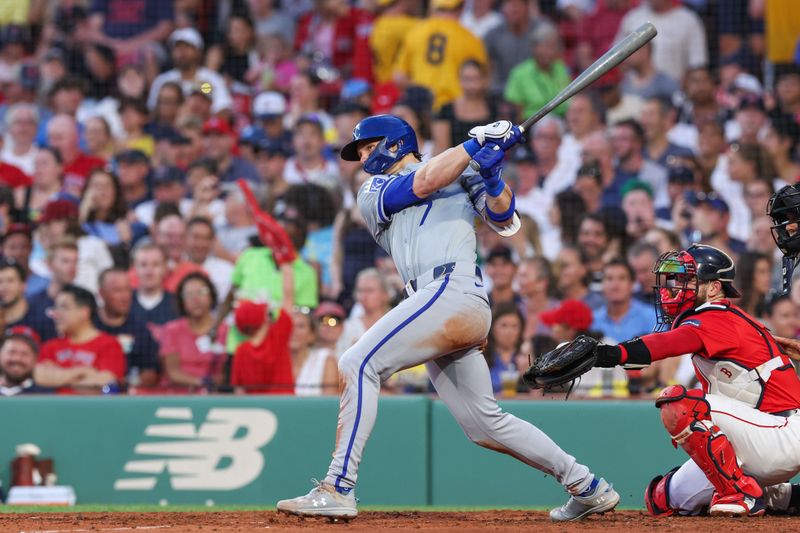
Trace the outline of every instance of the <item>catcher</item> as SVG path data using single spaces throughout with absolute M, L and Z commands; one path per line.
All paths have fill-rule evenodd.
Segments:
M 787 482 L 800 471 L 800 383 L 789 358 L 781 352 L 780 346 L 767 329 L 729 301 L 740 294 L 733 285 L 735 266 L 729 255 L 714 247 L 695 244 L 686 250 L 666 253 L 656 262 L 656 308 L 660 323 L 670 330 L 651 334 L 615 345 L 601 345 L 586 337 L 580 337 L 569 344 L 541 356 L 523 377 L 530 386 L 541 387 L 568 382 L 594 366 L 640 368 L 658 360 L 690 353 L 702 389 L 688 390 L 679 384 L 666 387 L 656 400 L 663 422 L 675 445 L 680 445 L 692 459 L 681 466 L 653 479 L 645 491 L 645 504 L 653 516 L 694 515 L 707 510 L 712 515 L 735 516 L 761 516 L 766 508 L 784 512 L 800 504 L 800 492 Z

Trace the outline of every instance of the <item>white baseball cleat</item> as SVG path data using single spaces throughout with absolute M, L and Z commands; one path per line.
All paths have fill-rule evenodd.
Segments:
M 312 478 L 315 487 L 306 495 L 286 500 L 282 500 L 277 503 L 277 511 L 299 516 L 320 517 L 325 517 L 333 519 L 351 519 L 357 516 L 357 501 L 352 490 L 347 496 L 336 491 L 333 485 L 325 481 L 320 482 Z
M 554 521 L 575 521 L 580 520 L 592 514 L 600 514 L 613 510 L 619 502 L 620 498 L 619 494 L 613 489 L 612 485 L 608 483 L 601 477 L 592 491 L 585 495 L 575 495 L 571 496 L 567 503 L 560 507 L 550 511 L 550 518 Z

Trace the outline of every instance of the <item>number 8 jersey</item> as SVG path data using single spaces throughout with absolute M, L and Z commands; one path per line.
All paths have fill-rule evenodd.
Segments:
M 460 95 L 460 85 L 458 77 L 458 71 L 465 61 L 472 59 L 486 67 L 487 63 L 487 55 L 482 41 L 461 25 L 458 21 L 435 16 L 421 21 L 412 31 L 407 34 L 399 53 L 397 69 L 410 79 L 412 85 L 420 85 L 430 90 L 434 96 L 434 110 L 438 110 L 444 104 L 450 102 Z

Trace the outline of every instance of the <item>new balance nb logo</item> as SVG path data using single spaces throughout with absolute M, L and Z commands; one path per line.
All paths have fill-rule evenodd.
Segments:
M 134 451 L 140 458 L 127 462 L 124 468 L 127 475 L 116 480 L 114 490 L 153 490 L 163 473 L 168 473 L 172 490 L 235 490 L 250 484 L 261 474 L 265 461 L 261 450 L 275 435 L 277 428 L 277 420 L 274 414 L 266 409 L 250 408 L 214 408 L 209 411 L 204 422 L 197 427 L 193 422 L 192 408 L 176 407 L 164 407 L 156 410 L 156 416 L 160 421 L 147 427 L 145 431 L 146 441 L 136 444 Z

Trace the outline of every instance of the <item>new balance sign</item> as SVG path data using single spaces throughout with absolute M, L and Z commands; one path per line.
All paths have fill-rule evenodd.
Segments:
M 145 439 L 134 446 L 135 459 L 127 462 L 124 467 L 126 475 L 116 480 L 114 489 L 120 491 L 145 491 L 154 489 L 166 473 L 172 489 L 184 491 L 219 490 L 229 491 L 243 488 L 258 478 L 264 467 L 265 459 L 261 449 L 273 439 L 277 429 L 277 418 L 270 410 L 256 408 L 211 408 L 206 417 L 199 425 L 195 424 L 192 409 L 188 407 L 160 407 L 156 412 L 157 422 L 146 427 L 144 434 Z

